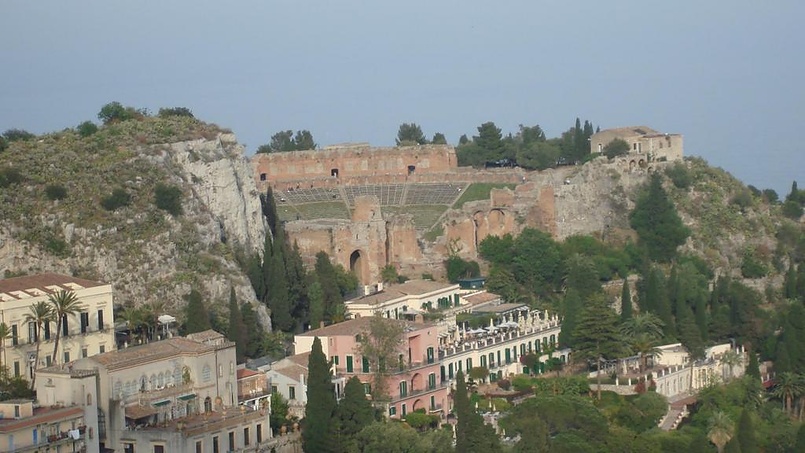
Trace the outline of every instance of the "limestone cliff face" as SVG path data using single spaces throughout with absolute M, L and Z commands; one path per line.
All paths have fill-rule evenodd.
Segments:
M 70 131 L 49 135 L 23 149 L 11 148 L 0 156 L 0 167 L 13 166 L 21 171 L 25 179 L 20 185 L 0 190 L 0 274 L 15 275 L 53 271 L 112 283 L 115 289 L 115 303 L 139 305 L 155 302 L 164 304 L 168 313 L 181 317 L 184 297 L 192 288 L 199 289 L 214 310 L 224 315 L 232 286 L 241 302 L 252 302 L 266 326 L 271 328 L 267 310 L 257 302 L 249 281 L 234 258 L 239 254 L 262 253 L 266 228 L 251 168 L 234 136 L 228 133 L 211 133 L 205 130 L 204 137 L 165 144 L 127 141 L 117 146 L 106 146 L 84 155 L 89 140 L 76 139 Z M 181 189 L 183 214 L 176 217 L 154 207 L 154 189 L 157 184 L 168 184 Z M 130 204 L 109 212 L 99 202 L 115 188 L 123 188 L 131 197 Z M 67 189 L 67 198 L 51 201 L 42 195 L 46 183 L 59 183 Z M 106 138 L 103 134 L 114 130 L 112 126 L 102 129 L 93 139 L 98 142 Z

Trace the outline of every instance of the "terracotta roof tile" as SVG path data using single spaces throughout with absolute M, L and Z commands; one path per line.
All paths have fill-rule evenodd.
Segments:
M 164 359 L 178 355 L 185 354 L 196 354 L 215 350 L 215 346 L 204 344 L 181 337 L 176 337 L 139 346 L 131 347 L 96 355 L 88 358 L 88 360 L 93 361 L 110 369 L 126 368 L 127 367 Z
M 12 292 L 36 289 L 46 294 L 49 294 L 57 292 L 47 287 L 57 286 L 62 290 L 69 291 L 84 288 L 89 288 L 107 285 L 107 283 L 98 282 L 54 273 L 41 274 L 4 279 L 0 279 L 0 293 L 4 293 L 16 299 L 21 299 L 21 297 L 15 296 Z M 35 298 L 37 294 L 26 293 Z
M 8 433 L 29 427 L 56 421 L 68 420 L 72 418 L 76 418 L 83 415 L 83 408 L 79 407 L 55 408 L 47 408 L 43 407 L 34 409 L 34 414 L 30 417 L 19 419 L 0 419 L 0 433 Z

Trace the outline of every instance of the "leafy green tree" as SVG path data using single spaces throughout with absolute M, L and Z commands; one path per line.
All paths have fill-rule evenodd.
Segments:
M 78 125 L 76 129 L 80 137 L 85 138 L 90 136 L 94 134 L 98 131 L 98 126 L 91 121 L 84 121 Z
M 448 143 L 444 134 L 443 134 L 439 132 L 435 133 L 431 141 L 432 144 L 437 145 L 447 145 Z
M 270 402 L 271 411 L 270 414 L 270 425 L 272 430 L 275 435 L 279 433 L 282 426 L 286 423 L 289 412 L 289 406 L 287 400 L 278 392 L 271 393 Z
M 102 107 L 98 114 L 98 119 L 102 121 L 104 125 L 131 120 L 138 117 L 138 113 L 133 107 L 125 107 L 120 103 L 115 101 L 107 104 Z
M 786 299 L 796 299 L 800 297 L 797 291 L 797 270 L 793 261 L 789 263 L 788 270 L 785 275 L 783 287 L 783 294 Z
M 233 286 L 230 291 L 229 306 L 229 324 L 227 332 L 227 339 L 236 343 L 236 354 L 238 363 L 242 363 L 245 361 L 248 338 L 248 333 L 245 327 L 235 291 Z
M 462 134 L 459 139 L 459 145 L 465 145 L 469 143 L 470 141 L 466 134 Z
M 619 317 L 609 306 L 603 297 L 597 297 L 589 301 L 582 311 L 576 328 L 573 333 L 574 339 L 574 358 L 579 361 L 596 364 L 598 385 L 597 392 L 597 398 L 601 399 L 600 379 L 601 375 L 602 361 L 615 359 L 623 352 L 622 339 L 618 327 Z
M 303 450 L 309 452 L 335 452 L 338 444 L 336 435 L 337 423 L 334 418 L 337 406 L 330 367 L 326 357 L 323 352 L 320 338 L 316 337 L 313 343 L 308 364 L 308 380 L 306 416 L 303 422 L 302 437 Z
M 630 288 L 628 281 L 625 277 L 623 283 L 621 295 L 621 322 L 625 322 L 632 318 L 633 309 Z
M 639 197 L 635 207 L 630 216 L 631 227 L 638 233 L 640 243 L 647 251 L 650 259 L 660 262 L 667 262 L 675 257 L 677 248 L 685 242 L 690 233 L 689 229 L 683 224 L 674 206 L 662 186 L 662 180 L 658 173 L 652 173 L 647 189 Z
M 802 217 L 803 213 L 803 208 L 801 203 L 797 201 L 791 200 L 787 200 L 783 203 L 782 210 L 782 214 L 786 217 L 794 220 L 798 220 Z
M 169 213 L 175 217 L 179 216 L 183 213 L 182 200 L 182 190 L 177 186 L 159 183 L 155 186 L 154 193 L 154 202 L 156 207 Z
M 776 204 L 779 200 L 779 196 L 777 192 L 773 189 L 763 189 L 762 191 L 762 195 L 766 202 L 770 204 Z
M 397 135 L 396 142 L 397 146 L 425 145 L 429 142 L 423 133 L 421 127 L 415 123 L 404 123 L 400 125 Z
M 476 277 L 480 275 L 480 268 L 477 262 L 465 260 L 456 255 L 451 255 L 445 260 L 445 264 L 448 281 L 455 284 L 459 279 Z
M 339 433 L 340 451 L 353 451 L 357 449 L 358 440 L 357 439 L 358 433 L 374 421 L 374 410 L 369 401 L 365 395 L 363 385 L 357 376 L 354 376 L 347 381 L 344 390 L 344 397 L 339 403 L 336 412 L 336 418 L 338 422 Z
M 688 189 L 693 183 L 693 178 L 686 165 L 682 162 L 676 162 L 665 170 L 665 173 L 676 187 L 680 189 Z
M 200 332 L 211 329 L 210 318 L 204 303 L 203 298 L 200 292 L 194 288 L 190 292 L 185 298 L 187 302 L 185 309 L 185 319 L 184 330 L 186 334 Z
M 389 264 L 384 267 L 381 271 L 381 278 L 384 283 L 397 283 L 399 276 L 396 268 L 393 264 Z
M 48 296 L 48 302 L 52 308 L 52 315 L 56 323 L 56 333 L 54 342 L 53 361 L 54 365 L 58 362 L 58 358 L 57 354 L 63 326 L 67 321 L 67 316 L 74 316 L 83 310 L 84 306 L 80 301 L 75 293 L 71 291 L 60 290 Z
M 292 151 L 315 150 L 317 146 L 310 131 L 306 130 L 299 130 L 295 133 L 291 130 L 285 130 L 275 133 L 271 138 L 269 144 L 258 146 L 257 153 L 283 152 Z
M 295 150 L 301 151 L 306 150 L 315 150 L 318 146 L 314 140 L 311 132 L 307 130 L 298 130 L 294 136 L 293 142 Z
M 373 401 L 386 401 L 390 400 L 387 383 L 389 377 L 396 369 L 405 367 L 405 363 L 398 363 L 399 346 L 403 340 L 404 330 L 404 325 L 398 321 L 377 316 L 373 316 L 368 324 L 367 329 L 358 333 L 360 340 L 357 346 L 358 353 L 368 361 L 372 375 L 372 395 Z
M 619 156 L 628 154 L 630 147 L 629 143 L 622 139 L 616 138 L 603 147 L 603 153 L 607 158 L 611 159 Z

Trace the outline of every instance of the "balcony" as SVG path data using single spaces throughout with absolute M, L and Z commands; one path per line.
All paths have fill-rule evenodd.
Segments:
M 557 322 L 544 322 L 535 328 L 519 329 L 515 331 L 491 335 L 484 338 L 469 340 L 465 340 L 456 346 L 439 349 L 439 359 L 442 359 L 465 352 L 475 350 L 481 350 L 510 342 L 527 339 L 531 340 L 552 330 L 556 330 L 558 335 L 558 330 L 561 325 Z
M 159 389 L 150 390 L 136 393 L 131 395 L 125 396 L 123 400 L 125 404 L 138 403 L 142 405 L 163 399 L 168 399 L 182 394 L 193 393 L 194 388 L 192 383 L 166 387 Z
M 76 449 L 71 451 L 80 452 L 85 452 L 86 448 L 83 444 L 86 439 L 86 426 L 83 425 L 76 428 L 78 432 L 71 435 L 71 431 L 62 431 L 58 433 L 40 437 L 38 443 L 25 446 L 14 446 L 7 451 L 21 453 L 43 451 L 48 448 L 55 449 L 60 445 L 65 445 L 76 442 L 81 442 L 81 445 L 76 445 Z

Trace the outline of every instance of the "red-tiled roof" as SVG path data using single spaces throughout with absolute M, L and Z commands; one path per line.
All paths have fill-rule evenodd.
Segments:
M 83 415 L 84 411 L 81 407 L 55 408 L 43 408 L 35 408 L 33 416 L 20 419 L 0 419 L 0 433 L 10 433 L 33 426 L 59 421 L 67 420 L 78 417 Z
M 237 370 L 237 375 L 236 375 L 238 380 L 257 375 L 261 374 L 260 373 L 256 371 L 244 368 Z

